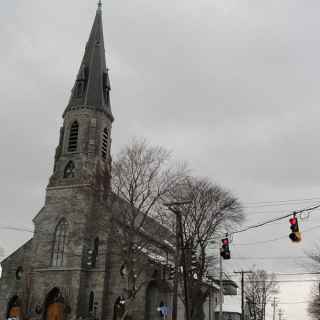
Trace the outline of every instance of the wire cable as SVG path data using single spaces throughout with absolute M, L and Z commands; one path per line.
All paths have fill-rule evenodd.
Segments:
M 305 212 L 309 212 L 317 209 L 320 208 L 320 204 L 317 204 L 317 205 L 307 208 L 299 210 L 296 210 L 289 214 L 275 218 L 265 221 L 264 222 L 249 226 L 239 230 L 228 233 L 228 235 L 232 235 L 248 231 L 249 230 L 258 228 L 266 225 L 269 224 L 285 219 L 289 217 L 293 214 L 297 215 L 302 213 Z
M 258 241 L 250 243 L 244 243 L 232 244 L 232 246 L 249 246 L 259 244 L 268 243 L 284 239 L 288 239 L 288 235 L 284 236 L 283 236 L 266 240 Z M 320 225 L 319 225 L 314 226 L 314 227 L 303 230 L 303 233 L 309 232 L 314 230 L 320 228 Z

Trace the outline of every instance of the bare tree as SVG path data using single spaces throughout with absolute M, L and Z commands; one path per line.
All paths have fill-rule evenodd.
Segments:
M 127 278 L 126 311 L 122 313 L 122 319 L 129 313 L 139 291 L 145 284 L 142 279 L 148 262 L 147 257 L 152 257 L 160 263 L 165 263 L 165 253 L 164 240 L 170 238 L 170 232 L 159 223 L 162 218 L 160 209 L 162 202 L 183 177 L 184 167 L 173 166 L 170 161 L 170 154 L 164 148 L 151 146 L 145 141 L 134 140 L 131 144 L 127 145 L 118 155 L 113 163 L 112 170 L 112 192 L 111 201 L 113 214 L 112 235 L 113 246 L 123 261 L 123 270 Z
M 318 320 L 320 316 L 320 282 L 314 286 L 311 292 L 311 298 L 310 302 L 308 306 L 308 312 L 313 319 Z M 312 271 L 319 272 L 320 266 L 320 249 L 319 245 L 316 245 L 313 251 L 306 254 L 308 255 L 310 259 L 310 263 L 308 267 L 308 268 L 312 270 Z
M 208 263 L 207 248 L 212 240 L 221 236 L 223 232 L 231 229 L 243 221 L 244 217 L 240 202 L 228 191 L 206 179 L 201 179 L 192 177 L 188 177 L 180 181 L 179 189 L 177 187 L 171 195 L 171 201 L 191 201 L 191 203 L 181 207 L 182 219 L 182 231 L 186 246 L 185 250 L 187 254 L 190 273 L 189 278 L 191 314 L 192 319 L 200 320 L 204 318 L 203 305 L 208 295 L 209 291 L 205 289 L 203 282 L 207 275 Z M 193 253 L 195 254 L 196 263 L 191 266 L 191 262 Z M 173 228 L 175 223 L 172 223 Z
M 318 320 L 320 315 L 320 283 L 316 285 L 315 285 L 311 293 L 311 300 L 309 303 L 308 308 L 308 312 L 313 319 Z
M 265 316 L 266 306 L 270 299 L 272 295 L 278 292 L 278 285 L 276 281 L 276 276 L 273 274 L 269 274 L 264 270 L 255 270 L 251 272 L 253 273 L 248 273 L 246 277 L 245 286 L 244 290 L 245 292 L 246 301 L 251 318 L 255 320 L 265 320 Z

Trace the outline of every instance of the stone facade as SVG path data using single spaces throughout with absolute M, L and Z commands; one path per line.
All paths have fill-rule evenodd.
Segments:
M 44 206 L 34 218 L 34 233 L 33 238 L 0 263 L 3 271 L 0 283 L 0 320 L 10 317 L 18 317 L 22 319 L 53 320 L 98 319 L 109 320 L 114 319 L 114 305 L 127 286 L 127 280 L 119 272 L 123 262 L 117 248 L 111 245 L 112 234 L 111 215 L 116 216 L 115 207 L 110 205 L 110 191 L 111 163 L 110 148 L 113 117 L 110 104 L 110 83 L 105 61 L 105 53 L 102 29 L 101 5 L 99 5 L 87 45 L 69 102 L 63 116 L 63 125 L 60 130 L 60 137 L 54 160 L 54 171 L 47 186 Z M 153 320 L 159 317 L 157 307 L 162 299 L 170 308 L 172 282 L 163 280 L 163 265 L 151 262 L 143 272 L 141 279 L 144 285 L 138 294 L 131 316 L 136 320 Z M 172 249 L 162 241 L 171 237 L 167 230 L 151 219 L 146 222 L 153 237 L 154 250 L 160 255 L 167 257 L 173 254 Z M 183 304 L 179 301 L 179 318 L 183 319 Z M 91 264 L 87 262 L 94 251 L 94 257 Z M 117 205 L 122 205 L 120 199 L 116 199 Z
M 112 233 L 110 229 L 111 209 L 109 204 L 111 159 L 110 152 L 113 117 L 110 104 L 110 83 L 105 61 L 101 7 L 99 6 L 81 64 L 69 102 L 63 116 L 63 125 L 60 130 L 60 137 L 54 161 L 54 170 L 46 190 L 45 205 L 34 218 L 34 237 L 2 262 L 3 273 L 0 283 L 0 320 L 12 316 L 33 319 L 55 319 L 66 318 L 70 320 L 80 318 L 113 319 L 115 302 L 127 286 L 126 279 L 121 276 L 119 271 L 122 264 L 119 253 L 109 245 Z M 142 274 L 142 281 L 147 285 L 139 292 L 132 315 L 137 319 L 144 319 L 146 308 L 146 293 L 157 290 L 156 295 L 165 294 L 170 302 L 169 291 L 160 289 L 164 281 L 153 277 L 154 271 L 161 266 L 157 264 L 153 264 Z M 93 265 L 88 264 L 90 250 L 95 256 Z

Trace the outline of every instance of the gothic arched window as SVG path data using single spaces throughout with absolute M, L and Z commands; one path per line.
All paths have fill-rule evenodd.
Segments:
M 66 178 L 73 178 L 75 175 L 75 166 L 73 162 L 74 161 L 69 161 L 66 166 L 64 170 L 64 174 L 63 177 Z
M 58 267 L 63 265 L 64 252 L 65 246 L 67 229 L 68 225 L 66 219 L 62 218 L 64 219 L 61 219 L 56 228 L 55 232 L 53 248 L 52 257 L 52 261 L 51 265 L 54 266 Z
M 88 310 L 89 312 L 93 312 L 94 306 L 94 295 L 93 291 L 90 292 L 89 301 Z
M 102 143 L 101 154 L 103 159 L 106 159 L 107 158 L 108 142 L 109 135 L 108 130 L 109 129 L 105 128 L 102 135 Z
M 77 121 L 74 121 L 71 126 L 70 129 L 69 138 L 68 147 L 68 151 L 71 152 L 75 151 L 77 150 L 78 138 L 79 125 Z

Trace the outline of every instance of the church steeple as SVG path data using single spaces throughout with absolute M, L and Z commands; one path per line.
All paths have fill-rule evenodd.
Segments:
M 110 153 L 111 143 L 111 135 L 112 123 L 114 119 L 111 111 L 110 98 L 110 82 L 106 65 L 102 20 L 101 0 L 99 2 L 94 21 L 75 83 L 73 87 L 70 99 L 63 115 L 63 126 L 61 127 L 59 143 L 56 151 L 54 165 L 54 171 L 49 181 L 48 188 L 60 186 L 68 187 L 76 185 L 89 184 L 97 190 L 101 190 L 105 194 L 109 187 L 111 167 L 111 157 Z
M 101 1 L 99 1 L 93 25 L 90 34 L 89 39 L 86 45 L 85 51 L 79 70 L 75 83 L 72 90 L 69 102 L 64 114 L 70 110 L 74 110 L 82 106 L 104 112 L 110 119 L 112 122 L 114 119 L 111 111 L 110 96 L 109 94 L 111 89 L 110 82 L 106 65 L 102 19 Z

